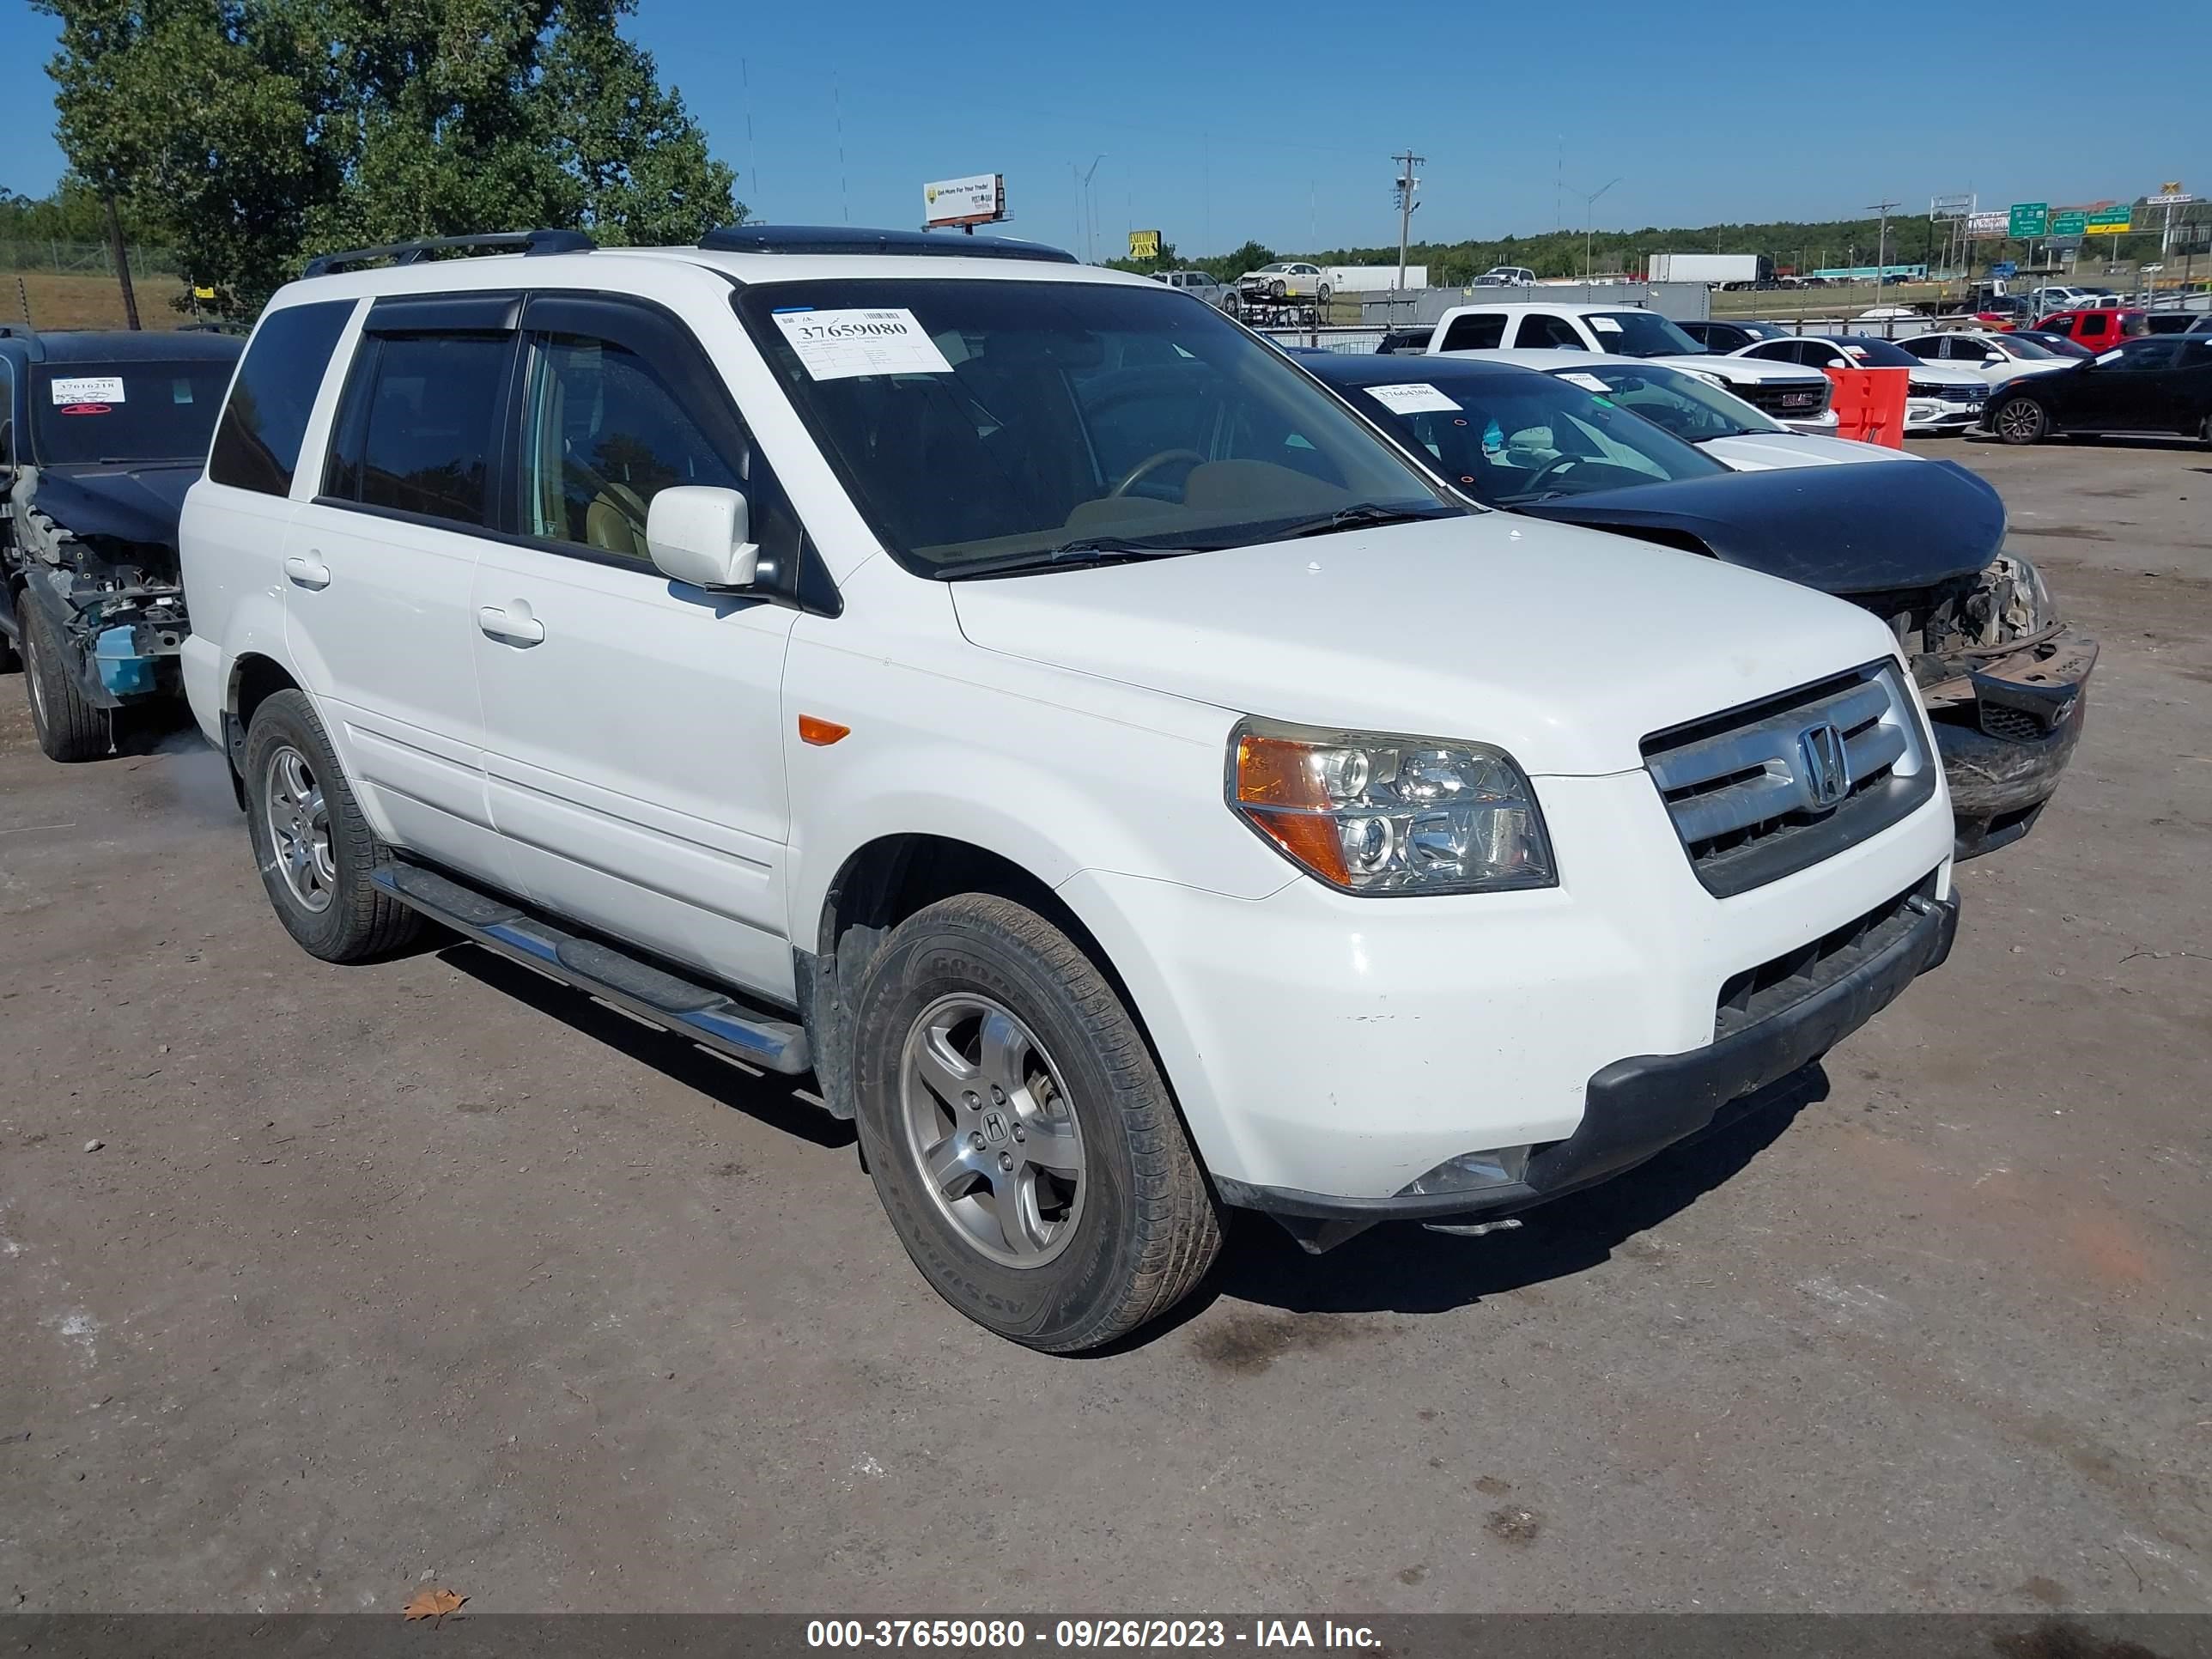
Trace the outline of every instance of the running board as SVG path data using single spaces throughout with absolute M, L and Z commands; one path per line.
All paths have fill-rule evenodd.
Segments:
M 761 1069 L 789 1076 L 805 1073 L 812 1063 L 804 1027 L 750 1009 L 720 991 L 685 980 L 609 945 L 574 933 L 506 901 L 418 865 L 396 860 L 375 871 L 372 878 L 377 887 L 437 923 L 653 1024 Z

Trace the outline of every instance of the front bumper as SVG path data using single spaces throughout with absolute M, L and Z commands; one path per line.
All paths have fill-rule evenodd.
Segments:
M 1904 429 L 1908 433 L 1965 432 L 1980 425 L 1987 405 L 1986 399 L 1978 399 L 1970 403 L 1939 399 L 1911 398 L 1907 400 Z
M 1264 899 L 1231 898 L 1160 880 L 1087 869 L 1059 890 L 1121 975 L 1210 1175 L 1238 1203 L 1267 1190 L 1386 1201 L 1448 1161 L 1486 1149 L 1543 1146 L 1576 1136 L 1588 1111 L 1590 1080 L 1625 1055 L 1696 1055 L 1713 1044 L 1727 988 L 1749 973 L 1784 960 L 1936 878 L 1929 897 L 1946 896 L 1954 828 L 1946 795 L 1807 868 L 1723 899 L 1701 885 L 1650 776 L 1638 772 L 1534 780 L 1561 874 L 1555 889 L 1437 898 L 1354 897 L 1297 876 Z
M 2086 713 L 2086 689 L 2099 653 L 2095 640 L 2069 626 L 2011 658 L 1987 664 L 1963 677 L 1964 696 L 1953 702 L 1930 696 L 1931 723 L 1948 784 L 1956 825 L 1955 858 L 1965 860 L 1993 851 L 2026 836 L 2053 793 L 2077 744 Z
M 1916 977 L 1943 963 L 1955 939 L 1959 899 L 1915 896 L 1905 920 L 1844 973 L 1766 1018 L 1686 1054 L 1639 1056 L 1613 1061 L 1588 1079 L 1582 1121 L 1571 1136 L 1532 1152 L 1521 1178 L 1474 1190 L 1355 1200 L 1219 1182 L 1226 1202 L 1275 1215 L 1310 1249 L 1326 1249 L 1382 1221 L 1412 1220 L 1449 1225 L 1503 1217 L 1608 1179 L 1736 1115 L 1729 1109 L 1820 1057 L 1897 997 Z

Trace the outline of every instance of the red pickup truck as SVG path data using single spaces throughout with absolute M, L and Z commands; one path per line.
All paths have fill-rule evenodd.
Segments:
M 2145 312 L 2136 308 L 2112 307 L 2063 310 L 2047 315 L 2035 323 L 2036 329 L 2063 334 L 2093 352 L 2100 352 L 2148 331 Z

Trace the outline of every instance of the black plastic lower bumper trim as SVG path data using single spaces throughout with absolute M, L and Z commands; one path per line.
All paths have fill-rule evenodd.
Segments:
M 1224 1201 L 1276 1216 L 1310 1249 L 1327 1249 L 1381 1221 L 1478 1220 L 1525 1209 L 1616 1176 L 1714 1125 L 1733 1103 L 1783 1079 L 1817 1059 L 1899 995 L 1916 977 L 1943 963 L 1955 939 L 1960 904 L 1956 896 L 1910 901 L 1919 913 L 1913 926 L 1891 945 L 1822 988 L 1748 1027 L 1685 1054 L 1624 1058 L 1601 1069 L 1587 1084 L 1583 1118 L 1573 1135 L 1534 1152 L 1522 1181 L 1465 1193 L 1352 1198 L 1217 1181 Z

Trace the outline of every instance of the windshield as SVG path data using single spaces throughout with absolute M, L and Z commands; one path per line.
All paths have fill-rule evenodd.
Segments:
M 1585 313 L 1584 320 L 1595 335 L 1601 349 L 1610 354 L 1640 357 L 1702 355 L 1707 349 L 1666 318 L 1644 310 Z
M 939 578 L 1026 555 L 1113 544 L 1187 551 L 1249 544 L 1351 507 L 1433 516 L 1462 511 L 1285 356 L 1212 310 L 1154 286 L 1036 280 L 848 279 L 751 285 L 737 298 L 738 311 L 877 537 L 910 569 Z
M 30 386 L 34 456 L 41 465 L 204 459 L 234 364 L 226 359 L 187 361 L 50 364 L 33 367 Z
M 1870 337 L 1852 336 L 1832 337 L 1831 342 L 1846 353 L 1861 367 L 1922 368 L 1922 361 L 1892 343 Z
M 2021 361 L 2057 360 L 2060 355 L 2034 340 L 2014 336 L 2006 339 L 2000 349 Z
M 1443 386 L 1422 380 L 1348 391 L 1407 442 L 1427 453 L 1443 474 L 1484 504 L 1503 507 L 1565 495 L 1715 475 L 1729 470 L 1667 432 L 1626 412 L 1613 400 L 1547 374 L 1515 374 L 1449 379 Z
M 1558 377 L 1591 391 L 1601 390 L 1620 406 L 1661 427 L 1685 441 L 1696 443 L 1716 438 L 1788 431 L 1753 406 L 1692 373 L 1655 365 L 1638 368 L 1601 364 L 1559 373 Z

